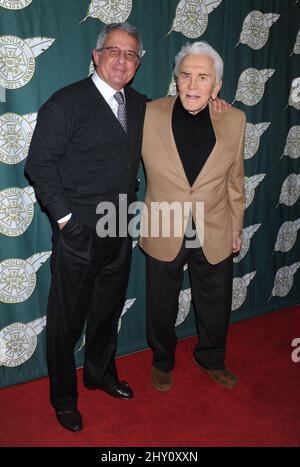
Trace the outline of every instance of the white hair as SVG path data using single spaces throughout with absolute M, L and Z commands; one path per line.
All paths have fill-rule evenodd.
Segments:
M 138 53 L 140 58 L 144 55 L 143 45 L 140 37 L 135 27 L 126 22 L 122 22 L 124 23 L 113 23 L 106 25 L 100 33 L 97 39 L 95 50 L 100 51 L 104 45 L 104 44 L 109 33 L 113 31 L 118 30 L 123 31 L 132 36 L 135 38 L 138 44 Z
M 206 55 L 212 58 L 214 65 L 215 72 L 216 78 L 216 85 L 218 85 L 222 78 L 223 74 L 223 70 L 224 64 L 222 59 L 216 50 L 205 41 L 200 41 L 192 43 L 186 43 L 175 57 L 175 61 L 174 74 L 177 79 L 180 67 L 182 61 L 187 55 L 196 54 Z

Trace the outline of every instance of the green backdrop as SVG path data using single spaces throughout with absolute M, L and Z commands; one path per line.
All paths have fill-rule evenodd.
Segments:
M 300 234 L 300 167 L 300 1 L 294 0 L 39 0 L 0 0 L 0 295 L 0 386 L 6 386 L 46 375 L 45 343 L 46 309 L 50 278 L 51 233 L 48 219 L 35 200 L 34 192 L 22 173 L 39 107 L 57 89 L 88 76 L 91 69 L 91 52 L 104 22 L 123 21 L 127 19 L 140 30 L 146 53 L 132 85 L 152 99 L 175 92 L 172 80 L 173 58 L 186 41 L 205 40 L 218 50 L 226 63 L 221 97 L 245 111 L 247 118 L 245 161 L 247 206 L 243 236 L 243 249 L 234 266 L 232 322 L 300 303 Z M 148 347 L 145 336 L 145 257 L 135 244 L 127 300 L 120 323 L 118 356 Z M 195 334 L 194 315 L 192 311 L 188 273 L 186 269 L 179 305 L 177 328 L 179 338 Z M 83 337 L 76 348 L 77 363 L 81 366 L 84 347 Z M 138 198 L 143 199 L 145 181 L 142 166 L 139 174 L 142 182 Z

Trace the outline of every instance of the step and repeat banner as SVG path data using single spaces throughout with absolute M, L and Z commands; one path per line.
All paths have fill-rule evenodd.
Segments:
M 141 35 L 146 52 L 133 83 L 135 88 L 152 99 L 177 93 L 172 73 L 175 55 L 186 41 L 205 40 L 218 50 L 226 63 L 221 97 L 244 111 L 247 117 L 245 152 L 245 188 L 247 203 L 241 253 L 234 259 L 232 322 L 300 303 L 300 117 L 300 0 L 7 0 L 0 1 L 0 339 L 0 386 L 6 386 L 46 375 L 45 336 L 47 300 L 50 282 L 51 228 L 47 217 L 36 200 L 34 190 L 24 176 L 24 166 L 40 106 L 59 88 L 88 76 L 93 71 L 92 52 L 98 35 L 105 23 L 128 21 L 137 27 Z M 133 261 L 126 302 L 119 323 L 118 356 L 147 348 L 145 328 L 145 258 L 135 241 L 133 245 Z M 185 266 L 183 287 L 179 299 L 176 327 L 178 338 L 196 334 L 188 270 Z M 82 365 L 85 342 L 84 331 L 75 351 L 78 365 Z M 144 172 L 141 165 L 139 200 L 143 199 L 145 188 Z

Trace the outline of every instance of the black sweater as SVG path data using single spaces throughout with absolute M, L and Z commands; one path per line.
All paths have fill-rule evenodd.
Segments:
M 125 87 L 127 114 L 128 134 L 126 135 L 119 122 L 91 79 L 87 78 L 64 88 L 55 93 L 40 109 L 27 160 L 25 171 L 32 182 L 37 196 L 50 215 L 51 219 L 57 220 L 72 211 L 83 222 L 94 227 L 96 219 L 96 205 L 102 201 L 110 201 L 117 205 L 119 192 L 127 194 L 129 203 L 134 200 L 137 187 L 137 174 L 141 153 L 142 135 L 146 98 L 130 87 Z
M 204 165 L 215 144 L 216 140 L 210 117 L 208 105 L 200 112 L 195 115 L 190 114 L 182 105 L 180 98 L 178 97 L 175 102 L 173 110 L 172 121 L 172 128 L 177 148 L 188 180 L 191 186 L 193 184 Z

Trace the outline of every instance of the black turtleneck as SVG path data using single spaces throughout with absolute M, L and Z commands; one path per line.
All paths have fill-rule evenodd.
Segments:
M 204 165 L 215 144 L 216 140 L 210 116 L 208 104 L 202 111 L 194 115 L 190 114 L 183 106 L 179 97 L 175 101 L 173 110 L 172 121 L 172 126 L 175 142 L 188 180 L 191 186 L 193 184 Z

